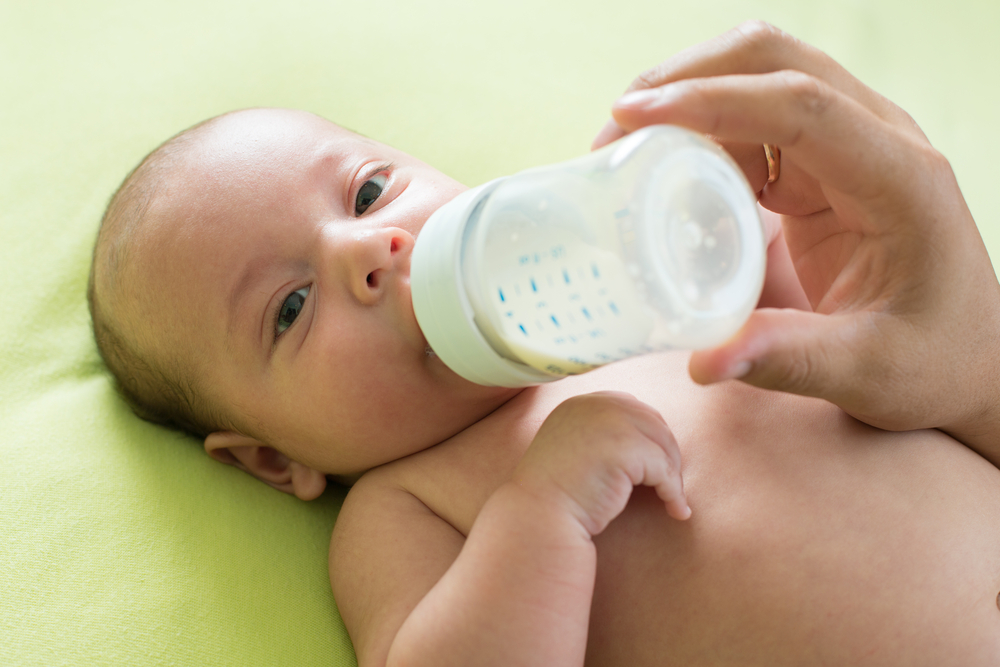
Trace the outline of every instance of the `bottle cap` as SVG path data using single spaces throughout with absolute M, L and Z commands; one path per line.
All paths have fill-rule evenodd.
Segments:
M 431 349 L 452 370 L 469 381 L 486 386 L 521 387 L 548 382 L 558 378 L 501 356 L 488 342 L 475 323 L 475 314 L 462 279 L 461 260 L 466 227 L 477 206 L 500 184 L 502 177 L 466 191 L 434 212 L 426 222 L 418 235 L 411 259 L 411 293 L 416 319 Z

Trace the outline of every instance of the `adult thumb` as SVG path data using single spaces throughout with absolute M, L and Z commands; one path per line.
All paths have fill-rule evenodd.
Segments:
M 827 315 L 792 309 L 760 309 L 755 311 L 739 332 L 722 346 L 693 352 L 689 365 L 690 376 L 698 383 L 705 384 L 736 378 L 755 386 L 809 396 L 824 398 L 838 404 L 849 403 L 857 392 L 859 364 L 864 355 L 859 346 L 859 318 L 857 313 Z

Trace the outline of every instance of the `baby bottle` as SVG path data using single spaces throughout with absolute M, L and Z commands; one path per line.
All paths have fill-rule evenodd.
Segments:
M 741 171 L 723 149 L 697 134 L 677 127 L 661 125 L 641 129 L 587 156 L 499 178 L 461 194 L 432 214 L 419 234 L 411 259 L 411 289 L 415 315 L 432 351 L 454 372 L 480 385 L 515 387 L 547 382 L 631 356 L 657 350 L 705 348 L 723 342 L 746 321 L 759 299 L 764 279 L 766 242 L 754 195 Z

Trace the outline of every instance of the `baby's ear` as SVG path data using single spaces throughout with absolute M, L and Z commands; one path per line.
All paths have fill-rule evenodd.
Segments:
M 312 500 L 322 494 L 326 485 L 326 475 L 290 459 L 275 449 L 262 443 L 254 438 L 230 431 L 211 432 L 205 439 L 204 446 L 207 453 L 213 458 L 223 463 L 235 466 L 277 489 L 296 496 L 303 500 Z

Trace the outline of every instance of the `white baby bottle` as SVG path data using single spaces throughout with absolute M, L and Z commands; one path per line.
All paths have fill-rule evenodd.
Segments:
M 500 178 L 467 191 L 436 211 L 419 233 L 411 262 L 411 288 L 415 315 L 432 351 L 454 372 L 480 385 L 516 387 L 551 381 L 641 353 L 667 349 L 698 349 L 722 343 L 746 321 L 760 297 L 765 270 L 766 242 L 754 195 L 741 171 L 724 150 L 699 135 L 675 126 L 647 127 L 584 157 Z

